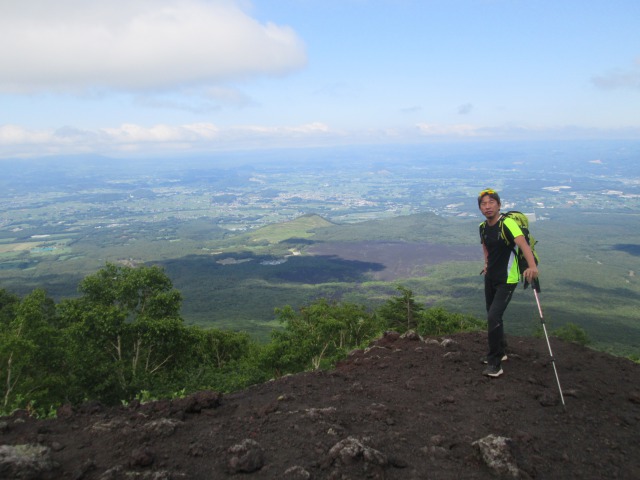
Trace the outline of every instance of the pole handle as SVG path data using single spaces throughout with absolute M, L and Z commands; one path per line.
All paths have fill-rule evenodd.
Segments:
M 539 293 L 540 293 L 541 289 L 540 287 L 540 283 L 538 278 L 535 278 L 532 283 L 532 286 L 535 291 Z

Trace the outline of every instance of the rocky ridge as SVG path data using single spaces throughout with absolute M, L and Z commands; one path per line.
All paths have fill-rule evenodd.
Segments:
M 82 480 L 137 479 L 213 479 L 236 478 L 275 479 L 441 479 L 445 480 L 511 478 L 518 479 L 640 479 L 640 366 L 630 361 L 552 338 L 552 343 L 566 406 L 562 405 L 545 339 L 510 337 L 509 360 L 504 363 L 505 374 L 496 380 L 482 376 L 480 359 L 485 350 L 485 334 L 471 333 L 426 338 L 389 332 L 365 349 L 354 351 L 334 369 L 287 376 L 229 395 L 203 391 L 185 398 L 108 408 L 96 403 L 60 408 L 57 419 L 35 420 L 22 411 L 0 419 L 0 479 L 67 479 Z

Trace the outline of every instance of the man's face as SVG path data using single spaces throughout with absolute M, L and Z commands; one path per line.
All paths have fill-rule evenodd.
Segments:
M 486 194 L 482 199 L 480 203 L 480 209 L 483 215 L 487 218 L 492 218 L 499 213 L 500 209 L 500 203 L 493 198 Z

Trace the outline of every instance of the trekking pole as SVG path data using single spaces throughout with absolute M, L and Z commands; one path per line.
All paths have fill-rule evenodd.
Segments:
M 540 286 L 538 279 L 533 280 L 533 289 L 540 317 L 541 322 L 546 340 L 552 364 L 560 395 L 560 398 L 564 409 L 566 410 L 566 408 L 562 390 L 559 379 L 555 363 L 555 359 L 553 355 L 549 339 L 546 328 L 543 314 L 539 298 Z

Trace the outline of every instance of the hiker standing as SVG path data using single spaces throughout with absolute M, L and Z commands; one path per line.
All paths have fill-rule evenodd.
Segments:
M 488 341 L 489 353 L 484 361 L 488 364 L 482 374 L 492 377 L 498 377 L 503 374 L 501 362 L 506 359 L 503 323 L 503 315 L 509 303 L 520 278 L 520 270 L 517 264 L 516 247 L 520 249 L 527 263 L 527 267 L 522 274 L 524 281 L 531 283 L 538 277 L 538 271 L 533 253 L 521 229 L 513 219 L 504 216 L 500 213 L 501 203 L 498 193 L 491 189 L 484 189 L 478 196 L 478 207 L 486 219 L 480 226 L 480 235 L 483 248 L 485 262 L 483 272 L 485 279 L 485 295 L 488 325 Z

